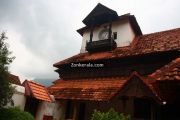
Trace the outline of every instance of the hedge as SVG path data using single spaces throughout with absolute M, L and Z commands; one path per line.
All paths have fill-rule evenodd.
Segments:
M 25 112 L 21 110 L 17 107 L 12 107 L 8 108 L 4 108 L 0 109 L 0 120 L 35 120 L 31 114 L 27 112 Z

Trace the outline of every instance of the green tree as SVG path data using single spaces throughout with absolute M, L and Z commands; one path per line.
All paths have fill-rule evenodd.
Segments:
M 0 108 L 0 120 L 34 120 L 34 118 L 30 113 L 26 112 L 25 112 L 21 110 L 17 107 L 12 107 L 8 108 Z
M 107 112 L 101 112 L 96 110 L 95 109 L 93 114 L 91 120 L 130 120 L 130 116 L 128 116 L 130 115 L 126 116 L 123 114 L 122 113 L 120 114 L 113 109 L 112 108 Z
M 14 88 L 10 85 L 9 80 L 9 76 L 8 65 L 13 61 L 14 57 L 10 57 L 11 53 L 8 49 L 8 45 L 5 41 L 7 38 L 5 32 L 2 32 L 0 36 L 0 108 L 1 108 L 7 104 L 8 103 L 12 101 L 12 97 L 14 90 Z

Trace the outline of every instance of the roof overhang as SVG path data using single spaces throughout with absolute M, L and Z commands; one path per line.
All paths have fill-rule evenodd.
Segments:
M 127 20 L 125 19 L 129 20 L 130 24 L 131 24 L 132 28 L 136 34 L 137 35 L 142 35 L 142 32 L 139 25 L 138 24 L 138 23 L 134 15 L 126 14 L 119 16 L 113 18 L 112 21 L 113 22 L 114 21 L 123 20 Z M 83 36 L 83 33 L 87 30 L 91 28 L 91 26 L 87 26 L 83 27 L 77 30 L 78 33 L 82 36 Z M 106 21 L 100 24 L 106 23 L 109 21 Z

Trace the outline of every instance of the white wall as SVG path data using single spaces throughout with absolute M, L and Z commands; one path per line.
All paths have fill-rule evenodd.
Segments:
M 12 85 L 14 88 L 15 86 L 15 92 L 12 97 L 12 98 L 14 105 L 14 106 L 18 107 L 22 110 L 24 110 L 25 105 L 26 101 L 26 98 L 24 94 L 25 94 L 25 88 L 22 86 L 17 85 L 13 84 Z M 10 102 L 7 106 L 12 106 Z
M 53 116 L 53 120 L 63 120 L 64 118 L 64 103 L 60 101 L 55 101 L 51 103 L 50 102 L 42 101 L 41 101 L 38 106 L 36 116 L 36 120 L 43 120 L 43 116 L 45 115 L 49 116 Z M 51 94 L 51 98 L 55 98 L 52 96 Z
M 126 20 L 121 20 L 112 22 L 112 33 L 115 32 L 117 32 L 117 39 L 115 40 L 117 44 L 117 47 L 121 47 L 130 45 L 130 44 L 134 38 L 135 36 L 135 34 L 130 24 L 128 19 Z M 86 30 L 83 35 L 82 45 L 81 48 L 80 52 L 83 53 L 87 51 L 85 49 L 86 45 L 86 41 L 90 39 L 90 30 Z M 92 41 L 96 41 L 99 40 L 98 35 L 101 30 L 104 29 L 104 26 L 108 26 L 108 24 L 104 24 L 95 28 L 94 29 L 93 33 L 93 37 Z

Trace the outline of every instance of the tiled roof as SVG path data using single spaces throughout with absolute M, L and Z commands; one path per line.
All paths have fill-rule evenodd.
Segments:
M 90 79 L 72 80 L 60 80 L 62 79 L 56 80 L 55 84 L 49 87 L 49 90 L 54 96 L 55 94 L 55 98 L 60 99 L 67 99 L 86 100 L 105 101 L 107 101 L 118 94 L 125 86 L 129 84 L 129 82 L 134 76 L 139 78 L 142 82 L 149 90 L 152 94 L 157 100 L 161 101 L 161 98 L 155 90 L 153 86 L 153 84 L 155 81 L 154 79 L 147 77 L 142 77 L 137 73 L 135 72 L 134 71 L 130 77 L 114 78 L 106 78 Z
M 15 75 L 11 74 L 9 75 L 9 79 L 12 84 L 21 85 L 21 83 L 19 77 Z
M 157 80 L 180 80 L 180 57 L 174 60 L 170 63 L 159 69 L 150 75 L 152 77 L 156 79 Z
M 23 83 L 23 84 L 25 87 L 25 95 L 34 97 L 34 98 L 45 101 L 52 102 L 52 100 L 45 86 L 39 84 L 31 81 L 25 80 Z
M 54 94 L 57 99 L 76 99 L 87 100 L 104 101 L 111 99 L 124 84 L 125 83 L 127 78 L 99 78 L 95 79 L 91 78 L 93 79 L 89 79 L 71 80 L 60 80 L 56 81 L 56 83 L 50 87 L 49 86 L 49 91 L 50 91 Z
M 154 89 L 160 98 L 165 101 L 169 103 L 171 103 L 173 101 L 180 100 L 180 58 L 177 58 L 170 63 L 161 68 L 150 75 L 148 76 L 157 81 L 152 84 L 151 84 L 153 89 Z
M 96 60 L 105 59 L 118 58 L 123 57 L 140 55 L 152 53 L 152 54 L 157 53 L 170 51 L 177 50 L 177 51 L 180 50 L 180 28 L 176 28 L 178 29 L 173 29 L 171 30 L 154 33 L 149 34 L 136 37 L 133 41 L 130 46 L 124 47 L 119 47 L 112 51 L 99 52 L 95 53 L 81 53 L 64 60 L 56 63 L 53 65 L 56 67 L 60 66 L 58 65 L 67 64 L 73 62 L 91 61 Z

